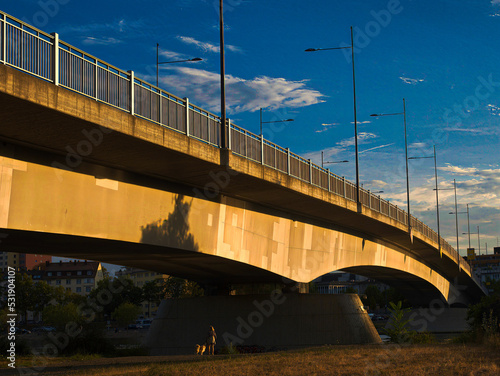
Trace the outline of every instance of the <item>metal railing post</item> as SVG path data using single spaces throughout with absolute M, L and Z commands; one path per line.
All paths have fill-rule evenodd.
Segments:
M 263 166 L 264 162 L 264 138 L 262 133 L 260 137 L 261 139 L 261 163 Z
M 330 170 L 326 170 L 329 172 L 327 172 L 328 186 L 328 192 L 331 192 L 331 187 L 330 189 L 331 182 L 330 184 L 331 176 Z
M 346 198 L 346 186 L 345 177 L 342 177 L 343 185 L 343 197 Z
M 135 76 L 133 71 L 128 71 L 128 72 L 130 76 L 130 114 L 133 115 L 135 114 L 135 107 L 134 109 L 135 101 Z
M 185 106 L 186 108 L 185 112 L 186 126 L 186 134 L 189 138 L 190 133 L 189 132 L 189 100 L 186 96 L 186 98 L 183 98 L 185 102 Z
M 291 171 L 290 160 L 290 149 L 288 148 L 286 148 L 287 154 L 287 173 L 289 176 Z
M 231 150 L 232 150 L 232 144 L 231 127 L 231 120 L 229 119 L 227 120 L 228 124 L 228 149 Z
M 3 64 L 6 64 L 6 59 L 7 61 L 6 55 L 7 47 L 6 49 L 7 35 L 7 27 L 6 22 L 7 18 L 5 14 L 3 16 L 3 22 L 2 29 L 3 27 L 2 34 L 2 54 Z
M 98 98 L 98 71 L 99 67 L 97 59 L 95 59 L 95 78 L 94 82 L 95 86 L 95 99 L 97 102 Z
M 309 165 L 309 183 L 312 184 L 312 166 L 311 159 L 308 159 Z
M 58 33 L 52 33 L 53 37 L 54 37 L 53 44 L 53 65 L 52 69 L 53 79 L 53 83 L 57 86 L 59 86 L 59 70 L 60 66 L 59 55 L 59 37 Z

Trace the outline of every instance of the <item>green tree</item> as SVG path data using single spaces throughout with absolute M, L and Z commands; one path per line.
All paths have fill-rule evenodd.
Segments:
M 116 279 L 106 278 L 98 282 L 97 287 L 89 293 L 88 299 L 90 300 L 89 305 L 92 306 L 98 305 L 100 307 L 96 311 L 96 313 L 102 321 L 106 317 L 111 317 L 112 312 L 123 303 L 127 302 L 138 306 L 142 304 L 143 298 L 142 289 L 134 285 L 132 280 L 129 278 L 121 277 Z
M 484 326 L 484 322 L 485 318 L 493 322 L 496 320 L 496 322 L 500 322 L 500 280 L 495 282 L 490 282 L 490 289 L 493 291 L 487 296 L 483 296 L 478 304 L 470 306 L 468 310 L 467 317 L 471 322 L 472 329 L 481 331 Z M 495 329 L 500 332 L 500 327 Z
M 60 331 L 64 331 L 67 324 L 70 323 L 74 323 L 80 326 L 83 322 L 83 319 L 81 315 L 78 310 L 78 308 L 75 304 L 70 302 L 70 303 L 63 305 L 50 305 L 44 308 L 43 313 L 43 319 L 45 324 L 53 326 Z
M 34 283 L 31 287 L 31 310 L 36 314 L 41 313 L 44 309 L 53 300 L 54 296 L 54 289 L 50 286 L 44 281 L 39 281 Z
M 373 285 L 368 285 L 365 291 L 366 298 L 365 302 L 365 304 L 369 306 L 371 310 L 375 310 L 377 306 L 381 306 L 383 301 L 383 296 L 377 286 Z
M 119 326 L 125 327 L 129 324 L 134 322 L 137 318 L 141 312 L 141 308 L 138 306 L 131 303 L 125 302 L 116 308 L 112 313 L 112 318 L 117 321 Z
M 160 302 L 165 296 L 163 281 L 163 279 L 155 279 L 145 283 L 142 288 L 143 300 L 147 302 L 148 308 L 147 312 L 150 317 L 150 307 L 151 303 L 159 304 Z
M 392 315 L 391 320 L 389 323 L 390 328 L 385 328 L 384 331 L 391 337 L 391 341 L 397 343 L 403 343 L 411 341 L 411 334 L 408 328 L 409 319 L 405 319 L 405 314 L 410 310 L 407 308 L 403 308 L 402 300 L 397 303 L 389 302 L 390 307 L 389 309 Z
M 33 311 L 33 293 L 34 283 L 31 277 L 25 273 L 16 273 L 16 308 L 18 311 L 23 313 L 25 320 L 27 319 L 27 311 Z
M 182 298 L 198 296 L 203 296 L 203 290 L 196 282 L 176 277 L 169 276 L 164 282 L 164 289 L 165 297 L 174 298 Z

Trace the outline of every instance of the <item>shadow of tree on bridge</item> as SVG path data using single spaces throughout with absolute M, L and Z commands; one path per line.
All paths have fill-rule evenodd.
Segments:
M 176 195 L 174 199 L 174 210 L 170 213 L 166 219 L 161 219 L 145 226 L 141 226 L 142 235 L 141 239 L 141 243 L 145 243 L 154 245 L 167 246 L 172 248 L 183 249 L 193 251 L 198 251 L 199 247 L 193 236 L 189 231 L 189 214 L 192 203 L 184 202 L 184 195 Z

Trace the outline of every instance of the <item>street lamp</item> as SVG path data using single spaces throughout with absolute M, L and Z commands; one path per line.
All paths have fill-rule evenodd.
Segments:
M 408 232 L 411 237 L 411 232 L 410 197 L 409 179 L 408 166 L 408 155 L 407 138 L 406 115 L 405 102 L 405 98 L 403 98 L 403 113 L 374 114 L 369 115 L 375 117 L 386 116 L 399 115 L 403 115 L 404 123 L 405 148 L 405 155 L 406 175 L 407 197 L 407 202 L 408 224 Z
M 437 188 L 434 190 L 454 190 L 455 196 L 455 209 L 456 225 L 456 229 L 457 249 L 457 263 L 460 270 L 460 263 L 459 244 L 458 225 L 458 215 L 456 214 L 457 212 L 457 202 L 456 185 L 456 181 L 454 178 L 454 188 Z
M 164 64 L 180 63 L 185 62 L 189 62 L 202 61 L 203 59 L 198 57 L 190 59 L 180 60 L 175 61 L 159 62 L 159 45 L 157 42 L 156 53 L 156 85 L 158 88 L 159 76 L 159 65 Z
M 348 160 L 334 161 L 324 161 L 324 157 L 323 156 L 324 152 L 322 150 L 321 152 L 321 167 L 324 168 L 324 165 L 327 164 L 347 163 L 349 162 Z
M 419 159 L 434 158 L 435 175 L 435 179 L 436 203 L 437 223 L 438 237 L 438 248 L 440 255 L 441 258 L 442 256 L 441 248 L 440 235 L 440 225 L 439 210 L 438 181 L 437 170 L 436 149 L 434 144 L 433 149 L 433 157 L 410 157 L 407 159 Z
M 480 255 L 480 241 L 479 226 L 477 226 L 477 230 L 478 242 L 478 255 Z M 469 234 L 470 236 L 470 233 L 461 233 L 464 234 Z M 470 249 L 470 246 L 469 247 Z
M 273 123 L 288 122 L 292 122 L 295 120 L 293 119 L 288 119 L 272 121 L 262 121 L 262 108 L 260 108 L 260 136 L 264 135 L 263 134 L 263 129 L 262 124 Z
M 467 210 L 463 212 L 451 212 L 448 214 L 467 214 L 468 230 L 468 240 L 469 248 L 471 248 L 470 237 L 470 230 L 469 213 L 469 209 L 468 204 L 466 204 L 467 208 Z M 458 227 L 457 230 L 458 232 Z
M 359 169 L 358 146 L 357 118 L 356 99 L 355 71 L 354 54 L 353 29 L 351 25 L 350 29 L 351 33 L 351 46 L 342 47 L 326 48 L 309 48 L 304 51 L 309 52 L 313 52 L 326 50 L 330 50 L 351 49 L 352 65 L 353 89 L 353 96 L 354 118 L 355 142 L 355 154 L 356 176 L 356 194 L 357 212 L 360 213 L 362 212 L 362 207 L 360 199 Z

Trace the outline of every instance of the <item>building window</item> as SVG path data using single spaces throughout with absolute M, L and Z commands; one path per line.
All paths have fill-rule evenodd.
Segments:
M 86 292 L 90 292 L 92 288 L 91 286 L 87 286 L 86 288 Z
M 76 290 L 77 293 L 80 293 L 81 291 L 81 287 L 77 287 Z
M 77 271 L 77 275 L 82 275 L 82 271 Z
M 56 285 L 61 285 L 61 280 L 56 280 Z
M 76 284 L 81 284 L 82 280 L 81 279 L 77 279 L 76 282 Z
M 87 275 L 91 276 L 93 274 L 92 271 L 87 271 Z
M 70 279 L 66 279 L 66 283 L 67 285 L 71 284 L 71 280 Z
M 71 291 L 71 289 L 72 288 L 68 287 L 67 286 L 66 291 Z
M 47 280 L 47 284 L 50 285 L 51 285 L 52 281 L 51 280 Z
M 47 272 L 47 276 L 52 276 L 52 272 Z
M 61 272 L 57 272 L 57 276 L 61 276 L 63 274 Z
M 94 279 L 92 278 L 87 278 L 85 281 L 85 283 L 94 283 Z
M 71 276 L 71 272 L 67 272 L 66 274 L 67 276 Z

